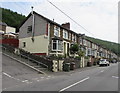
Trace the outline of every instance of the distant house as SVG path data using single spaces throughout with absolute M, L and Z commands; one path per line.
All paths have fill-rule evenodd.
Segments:
M 16 33 L 15 32 L 16 29 L 13 27 L 8 26 L 6 23 L 2 22 L 0 22 L 0 44 L 5 44 L 13 46 L 18 48 L 19 45 L 18 34 Z
M 6 33 L 6 28 L 7 24 L 2 22 L 0 22 L 0 33 L 3 34 L 1 33 Z
M 11 33 L 15 33 L 16 29 L 13 27 L 8 26 L 6 23 L 2 22 L 0 22 L 0 32 L 1 34 L 5 34 L 8 33 L 6 34 Z
M 19 31 L 19 48 L 21 48 L 25 50 L 30 52 L 31 53 L 39 55 L 69 55 L 70 53 L 70 48 L 71 44 L 77 43 L 77 33 L 74 32 L 70 30 L 70 23 L 66 23 L 61 25 L 53 21 L 48 19 L 49 18 L 44 17 L 41 15 L 35 12 L 33 12 L 28 15 L 26 19 L 21 25 Z

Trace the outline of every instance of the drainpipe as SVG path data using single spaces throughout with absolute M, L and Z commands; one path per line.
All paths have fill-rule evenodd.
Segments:
M 35 23 L 34 25 L 35 21 L 33 10 L 33 6 L 31 7 L 32 9 L 31 13 L 32 15 L 32 38 L 31 38 L 34 43 L 34 29 Z

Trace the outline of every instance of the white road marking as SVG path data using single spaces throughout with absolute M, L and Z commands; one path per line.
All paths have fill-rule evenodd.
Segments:
M 104 72 L 104 70 L 103 70 L 99 72 Z
M 22 80 L 15 78 L 8 74 L 4 72 L 2 73 L 7 76 L 8 76 L 8 77 L 16 80 L 19 81 L 27 83 L 31 83 L 27 81 L 29 80 Z
M 8 74 L 4 72 L 3 73 L 3 74 L 11 78 L 13 77 Z
M 50 77 L 52 76 L 47 76 Z
M 10 78 L 20 81 L 20 79 L 15 78 L 8 74 L 4 72 L 2 73 Z
M 59 92 L 61 92 L 74 86 L 85 81 L 89 79 L 91 77 L 89 77 L 82 79 L 82 80 L 75 83 L 71 85 L 60 90 Z
M 120 77 L 114 76 L 111 77 L 119 79 L 118 78 Z
M 38 83 L 40 80 L 37 80 Z
M 41 77 L 42 80 L 44 77 Z
M 25 81 L 21 81 L 24 82 L 28 82 L 28 80 L 23 80 Z

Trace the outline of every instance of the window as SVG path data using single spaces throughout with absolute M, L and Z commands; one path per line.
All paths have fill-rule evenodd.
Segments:
M 63 30 L 63 38 L 68 39 L 68 32 L 65 30 Z
M 56 26 L 54 26 L 54 35 L 58 37 L 60 37 L 60 27 Z
M 32 32 L 32 26 L 28 26 L 27 30 L 27 34 L 28 33 Z
M 91 51 L 92 53 L 91 48 L 88 48 L 88 53 L 86 54 L 91 55 Z
M 94 50 L 95 47 L 93 43 L 92 42 L 92 47 Z
M 77 36 L 75 34 L 75 39 L 74 39 L 76 43 L 77 39 L 76 41 Z
M 75 41 L 75 37 L 73 33 L 72 36 L 72 41 Z
M 71 33 L 69 33 L 69 40 L 71 40 Z
M 86 45 L 86 40 L 83 40 L 83 45 Z
M 88 42 L 88 46 L 90 49 L 90 42 Z
M 23 42 L 23 48 L 27 47 L 26 46 L 26 42 Z
M 61 51 L 62 49 L 62 41 L 58 40 L 52 40 L 52 50 L 55 51 Z
M 58 50 L 62 50 L 62 41 L 59 41 L 58 39 Z
M 80 44 L 82 44 L 82 38 L 80 38 Z
M 57 41 L 55 40 L 53 40 L 53 50 L 57 50 Z

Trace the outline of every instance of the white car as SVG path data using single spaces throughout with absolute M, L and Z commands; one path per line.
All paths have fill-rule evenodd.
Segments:
M 109 66 L 110 65 L 109 61 L 108 61 L 105 59 L 101 59 L 99 63 L 99 66 Z

